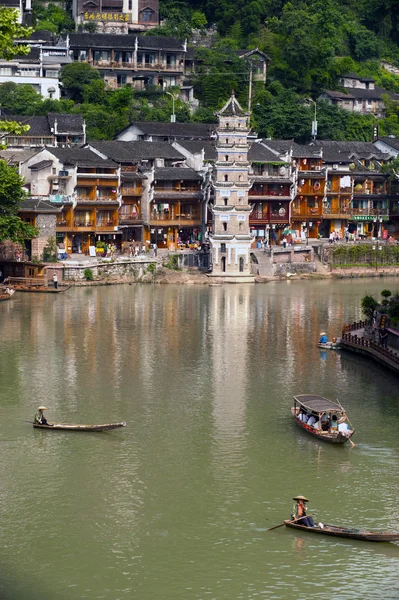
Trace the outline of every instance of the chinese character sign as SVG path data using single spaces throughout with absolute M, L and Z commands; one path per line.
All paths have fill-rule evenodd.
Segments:
M 96 13 L 86 11 L 84 14 L 84 21 L 99 21 L 106 22 L 104 21 L 123 22 L 130 22 L 130 15 L 126 13 L 122 13 L 94 12 Z

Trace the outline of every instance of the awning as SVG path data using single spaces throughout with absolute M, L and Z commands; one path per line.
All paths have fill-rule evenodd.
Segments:
M 333 412 L 342 414 L 346 411 L 336 403 L 325 398 L 320 396 L 303 394 L 303 395 L 294 396 L 294 400 L 295 400 L 302 406 L 312 411 L 319 412 Z

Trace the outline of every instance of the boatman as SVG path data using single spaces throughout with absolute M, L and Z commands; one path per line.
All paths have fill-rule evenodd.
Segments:
M 319 343 L 324 344 L 328 343 L 328 338 L 325 332 L 321 332 L 320 335 Z
M 315 524 L 311 516 L 307 516 L 307 508 L 305 503 L 309 501 L 305 496 L 298 495 L 292 499 L 297 502 L 294 506 L 294 519 L 297 520 L 299 525 L 303 525 L 307 527 L 315 527 Z
M 34 418 L 34 423 L 37 424 L 47 425 L 48 423 L 43 413 L 44 410 L 47 410 L 47 408 L 43 406 L 39 406 Z

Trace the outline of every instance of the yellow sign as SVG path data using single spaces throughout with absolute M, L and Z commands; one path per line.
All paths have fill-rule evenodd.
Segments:
M 108 13 L 101 12 L 103 13 L 97 12 L 95 13 L 86 11 L 84 14 L 84 20 L 89 21 L 99 21 L 106 22 L 104 21 L 123 22 L 130 22 L 130 15 L 125 13 Z

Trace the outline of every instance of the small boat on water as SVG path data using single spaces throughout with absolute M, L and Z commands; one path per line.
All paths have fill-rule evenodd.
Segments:
M 291 410 L 292 413 L 298 426 L 320 440 L 336 444 L 343 444 L 350 440 L 355 431 L 347 422 L 347 416 L 343 407 L 338 403 L 333 402 L 321 396 L 306 394 L 294 396 L 294 405 Z
M 0 290 L 0 301 L 6 301 L 10 299 L 15 292 L 15 290 L 8 288 L 4 288 Z
M 61 423 L 45 424 L 33 423 L 33 427 L 43 429 L 55 431 L 55 430 L 76 431 L 94 432 L 105 431 L 121 428 L 126 426 L 126 422 L 122 422 L 118 423 L 114 423 L 96 425 L 80 424 L 65 424 Z
M 376 532 L 368 530 L 336 526 L 327 524 L 323 524 L 323 526 L 308 527 L 299 523 L 294 523 L 291 521 L 287 520 L 283 522 L 287 527 L 306 532 L 332 536 L 337 537 L 366 541 L 379 542 L 390 542 L 399 540 L 399 533 L 383 532 Z
M 334 338 L 332 341 L 324 343 L 318 342 L 318 346 L 320 349 L 337 350 L 341 348 L 341 338 Z

